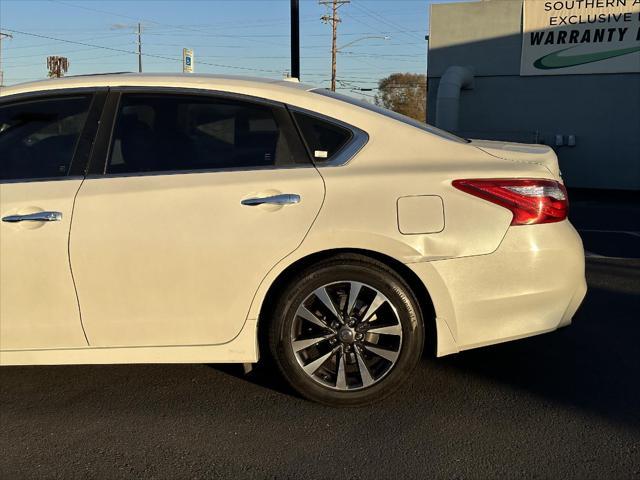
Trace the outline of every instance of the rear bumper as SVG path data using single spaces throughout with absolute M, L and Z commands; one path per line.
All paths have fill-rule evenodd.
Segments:
M 584 251 L 580 237 L 568 221 L 551 224 L 511 227 L 497 250 L 493 254 L 412 264 L 408 265 L 422 280 L 432 296 L 437 318 L 439 356 L 463 350 L 543 333 L 568 325 L 585 296 L 586 290 Z

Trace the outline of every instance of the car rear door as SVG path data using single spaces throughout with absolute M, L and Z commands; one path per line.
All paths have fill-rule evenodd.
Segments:
M 82 328 L 68 255 L 68 241 L 75 196 L 82 182 L 89 152 L 96 129 L 99 111 L 106 92 L 97 93 L 84 90 L 4 99 L 0 103 L 0 248 L 0 350 L 50 349 L 88 346 Z
M 299 246 L 321 208 L 325 186 L 303 147 L 286 108 L 275 103 L 241 97 L 178 91 L 125 90 L 114 93 L 107 109 L 114 109 L 113 135 L 100 134 L 98 143 L 106 146 L 91 167 L 94 174 L 88 176 L 77 196 L 69 252 L 84 323 L 90 346 L 144 346 L 221 344 L 232 340 L 242 329 L 254 294 L 269 269 Z

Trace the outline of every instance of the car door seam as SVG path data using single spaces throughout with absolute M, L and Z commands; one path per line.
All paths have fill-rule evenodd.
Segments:
M 77 197 L 86 179 L 87 178 L 83 178 L 74 196 L 71 210 L 70 221 L 68 233 L 67 252 L 69 267 L 78 309 L 80 324 L 88 347 L 91 346 L 87 335 L 82 316 L 82 309 L 80 303 L 78 290 L 74 276 L 71 258 L 71 238 L 75 208 Z
M 302 245 L 306 239 L 317 220 L 322 210 L 326 200 L 326 183 L 324 177 L 318 168 L 314 163 L 313 167 L 316 171 L 322 182 L 323 190 L 322 200 L 317 212 L 304 235 L 297 246 L 273 265 L 265 274 L 258 285 L 254 293 L 250 303 L 243 323 L 238 333 L 231 341 L 232 341 L 240 335 L 249 320 L 249 315 L 256 299 L 256 297 L 262 286 L 265 281 L 274 269 L 279 265 L 287 258 L 294 254 Z

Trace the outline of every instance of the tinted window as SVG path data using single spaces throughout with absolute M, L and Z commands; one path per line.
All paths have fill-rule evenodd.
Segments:
M 287 166 L 309 162 L 305 151 L 293 128 L 287 111 L 283 108 L 230 99 L 187 95 L 137 94 L 125 94 L 122 98 L 114 133 L 107 173 L 151 172 L 229 168 Z
M 33 179 L 66 176 L 69 172 L 77 141 L 83 128 L 90 103 L 91 96 L 81 96 L 23 102 L 0 107 L 0 180 L 19 179 Z
M 303 114 L 295 111 L 294 116 L 312 156 L 316 162 L 328 161 L 352 138 L 352 131 L 310 115 Z
M 433 126 L 398 113 L 380 106 L 369 103 L 365 101 L 359 100 L 343 94 L 338 93 L 325 89 L 317 89 L 312 92 L 351 104 L 385 116 L 420 129 L 443 138 L 461 143 L 467 143 L 470 141 Z

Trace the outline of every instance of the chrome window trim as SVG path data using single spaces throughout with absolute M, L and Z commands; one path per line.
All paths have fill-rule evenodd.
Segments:
M 98 179 L 138 177 L 165 176 L 201 174 L 213 173 L 262 171 L 279 170 L 290 170 L 306 168 L 315 168 L 312 163 L 306 164 L 283 166 L 279 166 L 275 165 L 259 167 L 236 167 L 201 169 L 156 171 L 142 172 L 113 173 L 97 174 L 90 174 L 85 177 L 88 180 Z
M 0 180 L 0 185 L 8 184 L 21 183 L 46 182 L 56 181 L 77 180 L 82 180 L 86 177 L 82 176 L 60 176 L 56 177 L 31 178 L 21 179 L 14 179 Z
M 235 100 L 259 104 L 266 106 L 277 106 L 285 109 L 285 103 L 271 99 L 223 90 L 192 87 L 158 86 L 144 85 L 139 86 L 132 85 L 128 86 L 112 86 L 109 90 L 123 94 L 140 94 L 147 95 L 162 94 L 160 95 L 169 94 L 188 95 L 213 97 L 230 100 Z
M 7 103 L 21 103 L 32 100 L 40 100 L 49 97 L 57 98 L 57 97 L 62 96 L 92 94 L 102 91 L 107 91 L 110 87 L 99 86 L 101 87 L 78 87 L 42 90 L 36 90 L 5 95 L 0 96 L 0 105 Z
M 351 139 L 336 153 L 334 154 L 333 158 L 325 162 L 317 161 L 311 156 L 313 162 L 316 168 L 333 167 L 340 167 L 348 164 L 364 147 L 368 142 L 370 137 L 368 133 L 361 129 L 338 119 L 299 107 L 291 105 L 287 106 L 292 113 L 296 112 L 313 117 L 326 122 L 334 124 L 350 131 L 352 135 Z

